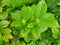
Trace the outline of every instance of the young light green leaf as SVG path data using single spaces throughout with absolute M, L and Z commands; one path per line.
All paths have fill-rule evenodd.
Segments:
M 13 21 L 11 24 L 12 27 L 21 27 L 22 26 L 21 22 L 17 21 Z
M 7 12 L 2 12 L 0 15 L 0 20 L 3 20 L 7 18 L 8 14 Z
M 12 18 L 13 18 L 18 21 L 22 20 L 21 19 L 20 11 L 18 10 L 12 13 L 11 14 Z
M 0 5 L 0 12 L 2 12 L 2 7 Z
M 23 19 L 22 18 L 21 22 L 24 26 L 25 25 L 27 20 Z
M 60 2 L 59 2 L 56 4 L 60 6 Z
M 41 31 L 41 32 L 45 32 L 48 28 L 48 27 L 40 25 L 39 26 L 39 27 Z
M 26 42 L 30 42 L 30 37 L 28 35 L 24 37 L 24 39 Z
M 48 27 L 59 27 L 59 25 L 57 21 L 55 20 L 54 16 L 55 15 L 51 13 L 47 13 L 44 17 L 40 19 L 40 24 Z
M 39 38 L 41 34 L 41 30 L 37 27 L 36 27 L 32 29 L 31 32 L 34 38 L 37 39 Z
M 28 20 L 29 19 L 33 16 L 31 16 L 31 11 L 30 7 L 23 6 L 25 7 L 22 8 L 21 15 L 22 19 Z
M 21 28 L 20 35 L 20 36 L 24 38 L 26 36 L 27 36 L 30 31 L 30 29 L 26 28 L 22 29 Z
M 3 21 L 1 21 L 0 24 L 2 27 L 7 27 L 8 26 L 10 22 L 5 20 Z
M 27 27 L 30 28 L 34 28 L 35 24 L 36 26 L 35 22 L 32 22 L 28 24 Z
M 8 28 L 4 29 L 3 30 L 2 28 L 1 33 L 6 34 L 12 33 L 10 32 L 12 31 Z
M 10 34 L 3 34 L 3 35 L 2 39 L 7 42 L 9 42 L 9 39 L 12 39 L 14 37 Z
M 59 36 L 59 29 L 57 28 L 52 28 L 52 34 L 53 32 L 52 36 L 57 39 Z
M 45 1 L 43 0 L 42 0 L 38 3 L 35 15 L 35 17 L 39 19 L 43 17 L 46 13 L 47 9 L 47 5 Z
M 31 8 L 31 15 L 33 15 L 34 16 L 36 12 L 37 7 L 35 6 L 37 5 L 32 5 Z

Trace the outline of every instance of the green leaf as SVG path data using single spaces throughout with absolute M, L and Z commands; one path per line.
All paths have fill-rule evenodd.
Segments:
M 37 6 L 33 4 L 31 7 L 31 15 L 34 16 L 36 12 L 37 7 L 35 7 Z
M 57 0 L 46 0 L 48 7 L 53 9 L 54 8 L 55 8 Z
M 29 33 L 27 33 L 29 34 L 25 36 L 24 39 L 26 42 L 30 42 L 31 40 L 35 41 L 36 40 L 33 36 L 31 32 Z
M 28 34 L 30 31 L 30 29 L 26 28 L 22 29 L 21 29 L 20 33 L 20 37 L 24 37 L 23 38 L 28 35 Z
M 30 44 L 26 44 L 29 45 L 37 45 L 33 40 Z
M 35 24 L 36 26 L 35 22 L 32 22 L 28 24 L 27 27 L 30 28 L 34 28 Z
M 27 20 L 23 19 L 22 18 L 21 22 L 24 26 L 25 25 Z
M 55 20 L 54 16 L 55 15 L 51 13 L 47 13 L 44 17 L 40 19 L 40 24 L 44 26 L 51 27 L 59 27 L 59 25 L 57 21 Z
M 4 11 L 4 13 L 3 11 L 0 15 L 0 20 L 3 20 L 7 18 L 8 14 L 8 13 Z
M 30 42 L 30 37 L 28 35 L 24 37 L 24 39 L 26 42 Z
M 27 45 L 23 42 L 21 42 L 20 45 Z
M 20 6 L 25 2 L 22 0 L 5 0 L 6 5 L 9 7 L 15 8 Z
M 47 44 L 43 41 L 41 41 L 37 44 L 40 45 L 45 45 Z
M 41 0 L 38 4 L 36 10 L 35 17 L 39 19 L 43 17 L 46 13 L 47 9 L 47 5 L 45 1 L 43 0 Z
M 28 3 L 29 4 L 35 1 L 33 0 L 29 0 Z
M 1 14 L 3 10 L 3 6 L 5 6 L 5 4 L 4 0 L 0 0 L 0 12 Z
M 18 40 L 11 43 L 13 44 L 10 45 L 20 45 L 20 41 Z
M 12 31 L 8 28 L 4 29 L 3 30 L 2 28 L 1 33 L 6 34 L 12 33 L 10 32 Z
M 8 6 L 12 6 L 10 4 L 10 0 L 4 0 L 6 5 Z
M 23 6 L 25 7 L 22 8 L 21 15 L 22 19 L 27 20 L 31 18 L 32 16 L 31 15 L 31 11 L 30 7 Z
M 12 27 L 21 27 L 22 26 L 21 22 L 17 21 L 13 21 L 11 24 Z
M 0 22 L 1 27 L 7 27 L 8 26 L 10 22 L 9 22 L 5 20 Z
M 60 45 L 60 37 L 58 40 L 58 45 Z
M 52 28 L 52 34 L 53 32 L 52 36 L 57 39 L 59 36 L 59 29 L 57 28 Z
M 0 12 L 2 12 L 2 7 L 0 5 Z
M 44 42 L 46 42 L 51 43 L 55 41 L 55 38 L 53 38 L 52 33 L 49 29 L 48 31 L 45 31 L 45 32 L 41 34 L 40 39 Z
M 60 6 L 60 2 L 59 2 L 56 4 Z
M 32 29 L 31 32 L 34 38 L 37 39 L 39 38 L 41 34 L 41 30 L 37 27 L 36 27 Z
M 0 32 L 0 42 L 2 39 L 2 34 Z
M 12 13 L 11 14 L 12 18 L 13 18 L 18 21 L 22 20 L 21 19 L 20 11 L 18 10 Z
M 12 39 L 14 37 L 10 34 L 3 34 L 3 35 L 2 39 L 7 42 L 9 42 L 9 39 Z
M 48 27 L 40 25 L 39 26 L 39 27 L 41 31 L 41 32 L 45 32 L 48 28 Z

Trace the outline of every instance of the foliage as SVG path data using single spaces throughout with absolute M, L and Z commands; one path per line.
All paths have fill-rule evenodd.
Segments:
M 0 45 L 60 45 L 60 19 L 59 21 L 60 17 L 60 1 L 58 0 L 0 0 Z

